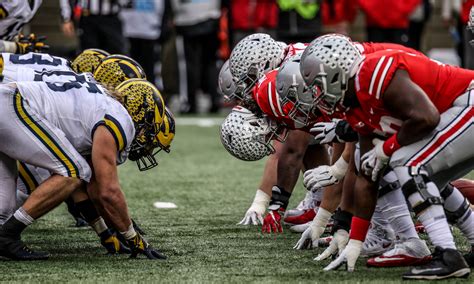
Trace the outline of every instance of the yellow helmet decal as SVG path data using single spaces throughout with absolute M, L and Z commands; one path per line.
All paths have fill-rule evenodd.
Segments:
M 110 54 L 103 50 L 99 49 L 86 49 L 75 58 L 71 64 L 71 68 L 77 73 L 89 72 L 93 73 L 97 67 L 101 62 L 102 59 L 110 55 Z
M 160 130 L 156 137 L 160 147 L 167 152 L 169 152 L 171 143 L 174 138 L 175 134 L 175 121 L 173 116 L 171 112 L 167 107 L 165 110 L 165 116 L 161 125 Z
M 99 82 L 109 87 L 115 88 L 121 83 L 129 79 L 137 78 L 140 79 L 146 79 L 146 75 L 143 69 L 137 62 L 130 58 L 126 56 L 120 55 L 111 55 L 105 58 L 104 58 L 96 69 L 94 73 L 94 78 Z

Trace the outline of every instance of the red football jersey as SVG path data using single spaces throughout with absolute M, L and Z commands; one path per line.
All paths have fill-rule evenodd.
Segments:
M 424 54 L 416 50 L 399 44 L 389 43 L 378 43 L 366 42 L 360 43 L 356 42 L 355 44 L 356 46 L 362 54 L 370 54 L 378 51 L 389 50 L 399 50 L 411 53 L 422 55 L 424 55 Z
M 271 119 L 292 129 L 307 131 L 307 133 L 313 124 L 320 121 L 325 121 L 328 119 L 323 117 L 314 118 L 314 120 L 310 122 L 308 126 L 300 125 L 290 118 L 288 114 L 291 109 L 291 104 L 287 104 L 283 106 L 280 103 L 279 96 L 276 90 L 276 77 L 278 73 L 278 68 L 269 72 L 262 77 L 253 89 L 253 98 L 263 113 L 267 115 Z
M 285 57 L 283 61 L 284 62 L 291 57 L 298 54 L 301 54 L 309 44 L 307 43 L 292 43 L 294 44 L 289 44 L 286 48 L 286 52 Z
M 355 78 L 356 95 L 361 106 L 349 110 L 346 114 L 346 118 L 354 129 L 362 134 L 374 133 L 387 137 L 397 132 L 403 122 L 397 118 L 397 114 L 394 114 L 387 110 L 382 101 L 382 97 L 396 71 L 400 69 L 405 70 L 409 75 L 412 81 L 418 85 L 428 96 L 441 114 L 450 108 L 454 100 L 465 92 L 474 77 L 474 71 L 463 69 L 445 64 L 432 60 L 425 56 L 393 50 L 370 53 L 361 64 Z

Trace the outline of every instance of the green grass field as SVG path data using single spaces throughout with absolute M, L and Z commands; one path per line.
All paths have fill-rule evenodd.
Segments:
M 360 282 L 385 283 L 401 282 L 401 274 L 407 269 L 369 269 L 365 267 L 364 259 L 360 259 L 355 273 L 339 272 L 323 272 L 322 268 L 329 262 L 320 264 L 312 260 L 319 251 L 298 251 L 291 249 L 300 236 L 287 230 L 280 236 L 263 236 L 257 227 L 243 228 L 235 224 L 240 221 L 251 202 L 260 178 L 263 162 L 248 163 L 236 160 L 226 153 L 220 142 L 217 127 L 178 126 L 176 138 L 169 155 L 160 152 L 160 165 L 151 171 L 140 173 L 134 163 L 129 162 L 119 168 L 123 189 L 126 194 L 131 214 L 147 233 L 148 240 L 156 247 L 160 248 L 170 258 L 165 261 L 150 261 L 146 259 L 130 259 L 126 256 L 107 256 L 92 230 L 72 227 L 73 221 L 63 206 L 39 220 L 24 232 L 24 240 L 34 248 L 49 251 L 52 255 L 49 261 L 32 262 L 0 261 L 1 281 L 16 282 L 185 282 L 245 283 L 249 282 L 268 283 L 283 282 L 300 283 L 304 282 L 319 283 L 335 282 L 340 283 L 356 283 Z M 157 200 L 177 203 L 178 209 L 157 209 L 152 206 Z M 299 184 L 289 205 L 295 206 L 306 193 Z M 473 282 L 472 276 L 465 283 Z

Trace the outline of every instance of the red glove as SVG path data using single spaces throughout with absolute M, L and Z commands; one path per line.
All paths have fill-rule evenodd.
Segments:
M 262 233 L 273 233 L 271 232 L 277 233 L 281 233 L 283 232 L 281 224 L 281 220 L 283 215 L 284 215 L 285 209 L 281 208 L 277 210 L 270 210 L 268 214 L 265 216 L 262 228 Z

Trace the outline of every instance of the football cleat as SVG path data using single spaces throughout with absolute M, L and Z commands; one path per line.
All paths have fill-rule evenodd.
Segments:
M 131 117 L 134 123 L 136 132 L 134 140 L 132 142 L 129 154 L 129 160 L 136 161 L 140 171 L 148 170 L 158 165 L 155 156 L 158 152 L 154 150 L 159 147 L 156 137 L 160 131 L 165 114 L 165 106 L 163 98 L 157 88 L 151 83 L 142 79 L 130 79 L 117 86 L 116 90 L 118 92 L 123 105 Z
M 146 79 L 145 73 L 143 69 L 136 61 L 129 57 L 122 55 L 110 55 L 103 59 L 97 67 L 93 74 L 94 78 L 99 82 L 109 88 L 115 88 L 121 83 L 127 80 L 135 78 L 140 79 Z
M 285 217 L 294 216 L 303 214 L 305 210 L 310 209 L 312 209 L 318 207 L 321 202 L 320 198 L 323 196 L 317 192 L 315 192 L 308 190 L 303 200 L 299 203 L 295 209 L 288 210 L 286 213 Z
M 91 48 L 93 49 L 86 49 L 81 53 L 73 60 L 71 64 L 71 68 L 77 73 L 83 73 L 85 72 L 94 73 L 95 70 L 101 62 L 101 60 L 110 55 L 110 54 L 103 50 L 99 49 Z
M 415 279 L 434 280 L 450 278 L 467 278 L 471 271 L 469 267 L 459 251 L 452 249 L 445 249 L 438 247 L 436 247 L 431 260 L 427 263 L 425 265 L 414 267 L 404 274 L 402 279 Z
M 384 228 L 374 223 L 373 222 L 371 227 L 364 242 L 363 247 L 360 255 L 366 257 L 370 256 L 379 255 L 392 248 L 394 239 L 395 239 L 395 234 L 391 228 Z
M 308 209 L 304 211 L 303 212 L 302 214 L 294 216 L 288 216 L 284 218 L 284 222 L 291 225 L 295 225 L 304 224 L 312 221 L 316 215 L 317 209 L 315 208 L 313 209 Z
M 4 237 L 0 237 L 0 256 L 15 260 L 45 260 L 49 258 L 49 253 L 43 252 L 34 251 L 27 247 L 21 240 L 17 239 L 13 239 Z
M 307 223 L 296 225 L 294 225 L 290 227 L 290 231 L 297 233 L 303 233 L 311 224 L 311 222 L 307 222 Z
M 418 239 L 410 239 L 400 243 L 396 243 L 393 249 L 386 252 L 379 256 L 368 259 L 367 264 L 368 267 L 393 267 L 408 266 L 421 265 L 425 264 L 431 260 L 431 253 L 428 248 L 426 244 L 423 240 Z

